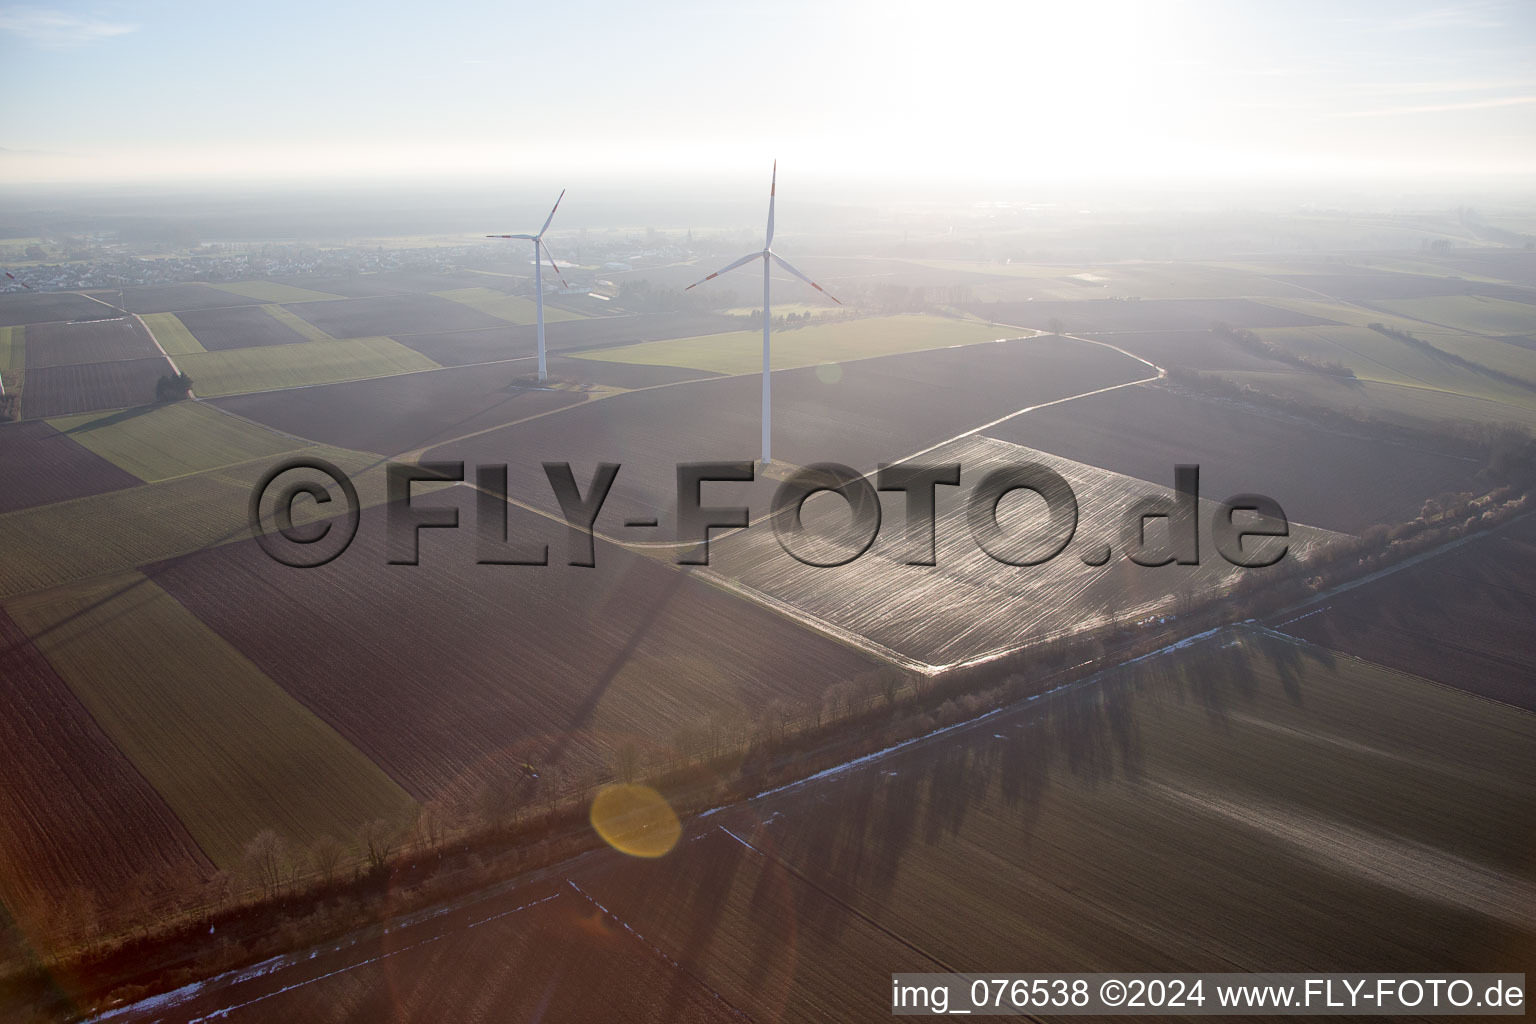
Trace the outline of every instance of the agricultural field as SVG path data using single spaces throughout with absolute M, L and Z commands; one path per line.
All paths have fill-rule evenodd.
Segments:
M 97 455 L 54 427 L 42 421 L 34 420 L 8 424 L 0 423 L 0 448 L 5 452 L 0 461 L 0 514 L 134 486 L 140 482 L 138 478 Z
M 907 456 L 1030 406 L 1147 378 L 1155 372 L 1146 364 L 1107 347 L 1077 340 L 1037 337 L 782 370 L 774 374 L 774 456 L 796 466 L 835 460 L 864 471 Z M 571 461 L 580 468 L 603 460 L 623 463 L 598 526 L 632 516 L 662 516 L 670 525 L 676 492 L 677 462 L 752 460 L 760 452 L 760 380 L 749 375 L 704 380 L 617 395 L 430 450 L 431 459 L 510 463 L 510 493 L 549 511 L 557 510 L 539 463 L 546 460 Z M 757 485 L 719 485 L 723 494 L 740 494 L 756 510 L 766 510 L 776 482 L 760 479 Z
M 1206 371 L 1295 369 L 1291 365 L 1254 354 L 1207 328 L 1189 330 L 1086 334 L 1082 337 L 1112 344 L 1169 370 L 1179 368 Z
M 323 342 L 309 342 L 188 354 L 178 357 L 177 366 L 192 377 L 194 392 L 202 398 L 361 379 L 437 368 L 434 362 L 386 337 L 365 337 Z
M 296 320 L 312 331 L 308 324 L 276 305 L 265 306 L 254 305 L 186 311 L 177 314 L 178 319 L 190 331 L 204 351 L 218 351 L 254 347 L 293 344 L 316 339 L 294 328 L 290 321 Z M 273 314 L 273 310 L 279 311 L 287 320 Z
M 283 453 L 306 446 L 305 442 L 273 432 L 202 403 L 180 402 L 104 414 L 91 414 L 54 419 L 48 424 L 69 439 L 145 482 L 151 483 Z
M 890 718 L 836 735 L 865 752 L 913 732 L 939 734 L 688 820 L 678 847 L 652 861 L 601 849 L 409 920 L 387 918 L 395 898 L 433 875 L 412 845 L 369 923 L 345 938 L 126 1014 L 268 1016 L 610 1016 L 645 985 L 654 1019 L 884 1019 L 890 971 L 1020 963 L 1038 970 L 1519 970 L 1536 944 L 1536 700 L 1522 640 L 1535 608 L 1536 519 L 1522 519 L 1350 588 L 1307 572 L 1307 605 L 1191 638 L 1123 665 L 1084 658 L 1186 637 L 1192 613 L 1220 615 L 1228 588 L 1268 571 L 1234 569 L 1216 550 L 1209 522 L 1220 498 L 1258 491 L 1285 507 L 1291 560 L 1418 515 L 1428 497 L 1492 486 L 1460 423 L 1444 451 L 1363 419 L 1354 426 L 1163 369 L 1194 372 L 1388 420 L 1536 424 L 1536 353 L 1522 259 L 1394 254 L 1306 252 L 1248 262 L 989 263 L 830 256 L 803 264 L 855 309 L 785 302 L 818 318 L 773 331 L 773 466 L 702 488 L 704 506 L 751 508 L 751 529 L 713 534 L 709 566 L 677 566 L 676 466 L 687 461 L 753 462 L 760 451 L 760 325 L 718 312 L 607 315 L 596 301 L 547 304 L 551 382 L 536 386 L 532 300 L 503 291 L 517 274 L 404 271 L 101 291 L 145 322 L 78 295 L 7 295 L 0 303 L 0 366 L 26 420 L 0 426 L 0 696 L 18 710 L 0 729 L 12 791 L 0 792 L 0 929 L 42 943 L 91 899 L 108 912 L 127 894 L 193 892 L 217 870 L 248 884 L 244 846 L 267 827 L 301 848 L 325 834 L 344 840 L 350 878 L 361 823 L 404 823 L 434 800 L 477 853 L 451 882 L 507 869 L 512 856 L 457 828 L 481 821 L 486 782 L 514 782 L 525 812 L 604 782 L 680 765 L 723 792 L 843 755 L 831 735 L 771 736 L 891 693 Z M 864 472 L 901 460 L 961 464 L 963 487 L 937 487 L 936 566 L 908 566 L 903 496 L 883 494 L 879 538 L 848 566 L 810 568 L 783 552 L 765 515 L 792 467 L 834 461 Z M 342 556 L 313 570 L 284 567 L 252 539 L 247 506 L 256 479 L 294 454 L 333 461 L 359 488 L 362 529 Z M 973 539 L 964 500 L 991 467 L 1048 464 L 1069 481 L 1079 507 L 1072 541 L 1045 565 L 1004 566 Z M 390 536 L 384 465 L 397 458 L 508 465 L 507 548 L 480 546 L 481 494 L 443 481 L 414 488 L 416 509 L 451 509 L 458 528 L 419 530 L 419 565 Z M 1177 463 L 1201 465 L 1200 566 L 1135 566 L 1125 525 L 1133 500 L 1168 496 Z M 568 462 L 584 494 L 598 462 L 622 464 L 592 539 L 596 567 L 567 564 L 584 545 L 560 519 L 544 462 Z M 1287 353 L 1351 366 L 1354 380 L 1255 354 L 1211 331 L 1215 320 L 1246 328 Z M 706 269 L 693 257 L 604 276 L 661 289 L 692 283 Z M 998 504 L 1005 536 L 1039 531 L 1039 500 L 1017 492 Z M 685 765 L 694 730 L 734 737 L 714 766 Z M 191 377 L 198 401 L 149 404 L 172 363 Z M 325 266 L 448 266 L 451 260 L 330 255 Z M 704 302 L 751 311 L 751 277 L 721 284 Z M 1141 625 L 1093 646 L 1046 643 L 1113 625 Z M 812 526 L 840 521 L 842 503 L 823 495 L 805 506 Z M 338 508 L 304 499 L 293 512 L 301 529 Z M 1415 333 L 1422 345 L 1368 329 L 1372 321 Z M 959 236 L 939 252 L 984 253 Z M 206 276 L 255 273 L 210 261 Z M 685 305 L 658 293 L 633 306 Z
M 1314 298 L 1305 299 L 1267 298 L 1262 301 L 1268 305 L 1351 326 L 1365 327 L 1373 323 L 1381 323 L 1391 328 L 1405 331 L 1421 336 L 1455 333 L 1450 328 L 1340 300 Z
M 143 876 L 157 878 L 211 870 L 205 856 L 161 798 L 103 730 L 23 632 L 0 609 L 0 696 L 7 713 L 0 717 L 0 749 L 5 751 L 7 784 L 0 788 L 0 902 L 13 911 L 35 946 L 47 946 L 46 937 L 71 900 L 82 895 L 94 906 L 115 902 L 123 890 Z
M 917 284 L 935 280 L 934 274 L 958 275 L 953 280 L 971 285 L 979 297 L 989 301 L 1139 299 L 1220 299 L 1265 296 L 1304 295 L 1298 287 L 1244 268 L 1213 262 L 1126 262 L 1067 265 L 1057 264 L 915 260 L 906 262 L 920 271 L 911 277 Z
M 587 400 L 585 392 L 517 386 L 527 382 L 532 367 L 524 364 L 511 366 L 466 366 L 282 391 L 228 397 L 215 400 L 218 407 L 283 432 L 337 446 L 392 456 L 541 414 Z
M 1334 409 L 1359 419 L 1376 419 L 1432 432 L 1443 429 L 1447 422 L 1464 421 L 1498 427 L 1513 425 L 1536 431 L 1536 410 L 1532 410 L 1529 400 L 1522 394 L 1517 404 L 1418 385 L 1364 380 L 1346 380 L 1310 372 L 1271 372 L 1229 371 L 1222 374 L 1235 384 L 1252 386 L 1265 393 L 1306 406 Z M 1479 375 L 1466 378 L 1472 391 L 1486 380 Z
M 137 286 L 123 289 L 116 296 L 119 305 L 131 312 L 142 314 L 177 312 L 222 307 L 246 306 L 260 300 L 209 284 L 197 283 L 178 283 L 174 284 Z
M 19 389 L 24 376 L 25 358 L 25 327 L 21 326 L 0 327 L 0 380 L 10 390 Z
M 653 996 L 619 1002 L 691 1010 L 695 982 L 733 1013 L 760 1020 L 888 1020 L 891 973 L 1026 964 L 1038 971 L 1522 971 L 1535 936 L 1536 883 L 1528 853 L 1536 836 L 1536 719 L 1506 707 L 1249 627 L 1227 629 L 895 751 L 695 820 L 668 856 L 638 860 L 611 851 L 570 863 L 561 873 L 344 949 L 180 994 L 168 1004 L 187 1015 L 238 1006 L 231 1019 L 274 1005 L 299 1018 L 337 1007 L 388 1014 L 429 992 L 452 991 L 465 963 L 517 964 L 553 918 L 619 950 L 642 949 L 671 970 Z M 602 1015 L 601 987 L 568 1007 L 573 1019 Z M 493 980 L 496 1005 L 515 999 Z
M 25 293 L 6 293 L 0 301 L 0 326 L 10 326 L 96 319 L 111 311 L 99 302 L 80 294 L 69 292 L 29 292 Z
M 1167 465 L 1163 481 L 1153 484 L 983 436 L 971 436 L 927 452 L 922 463 L 961 465 L 960 487 L 937 487 L 935 566 L 908 566 L 903 495 L 884 496 L 880 532 L 871 549 L 847 565 L 830 568 L 806 566 L 785 554 L 768 523 L 713 541 L 706 575 L 761 596 L 855 643 L 862 642 L 924 668 L 953 667 L 1114 622 L 1125 623 L 1172 612 L 1181 600 L 1205 599 L 1242 579 L 1285 573 L 1288 562 L 1266 569 L 1236 569 L 1215 551 L 1210 526 L 1220 495 L 1205 493 L 1198 516 L 1200 565 L 1148 568 L 1129 562 L 1124 525 L 1128 511 L 1138 499 L 1172 495 L 1173 465 Z M 993 469 L 1028 464 L 1048 466 L 1072 487 L 1078 510 L 1073 541 L 1056 557 L 1041 566 L 1010 566 L 995 561 L 976 542 L 967 523 L 967 499 L 978 482 Z M 1042 543 L 1047 536 L 1043 500 L 1020 495 L 999 505 L 998 517 L 1005 535 Z M 1286 559 L 1304 558 L 1337 536 L 1292 521 Z M 837 511 L 819 516 L 829 534 L 849 519 L 839 499 L 826 499 Z M 845 550 L 828 543 L 815 549 L 821 558 L 846 557 Z M 1089 566 L 1082 559 L 1099 560 L 1106 545 L 1113 551 L 1106 565 Z M 813 497 L 803 512 L 808 526 L 818 521 Z M 1148 528 L 1150 542 L 1163 534 Z
M 702 982 L 659 955 L 644 937 L 627 932 L 574 889 L 553 884 L 517 893 L 521 903 L 474 916 L 451 914 L 457 929 L 371 935 L 358 946 L 323 952 L 305 962 L 284 958 L 286 990 L 274 993 L 259 971 L 242 972 L 210 989 L 182 993 L 171 1002 L 178 1019 L 268 1020 L 277 1017 L 296 1020 L 407 1020 L 411 1019 L 585 1021 L 604 1019 L 618 1013 L 637 1024 L 719 1024 L 741 1020 L 739 1013 Z M 445 985 L 445 976 L 475 978 L 474 985 Z M 131 1010 L 125 1020 L 142 1019 Z
M 340 299 L 339 295 L 272 281 L 250 281 L 245 282 L 214 284 L 210 287 L 239 296 L 265 303 L 301 303 Z
M 1528 516 L 1489 535 L 1480 535 L 1407 569 L 1364 584 L 1274 621 L 1275 628 L 1328 648 L 1450 684 L 1514 706 L 1536 712 L 1536 660 L 1527 641 L 1529 623 L 1536 619 L 1536 521 Z
M 519 325 L 537 324 L 537 307 L 534 300 L 481 286 L 431 292 L 434 296 L 457 302 L 506 322 Z M 563 321 L 583 319 L 582 315 L 561 309 L 546 301 L 544 311 L 546 324 Z
M 180 355 L 206 351 L 205 347 L 191 332 L 176 313 L 150 313 L 141 315 L 140 318 L 163 350 L 173 358 Z
M 1473 362 L 1492 371 L 1512 377 L 1529 384 L 1532 390 L 1536 390 L 1536 338 L 1494 338 L 1466 335 L 1442 335 L 1424 340 L 1452 356 Z
M 1440 686 L 1251 629 L 1237 629 L 1108 672 L 1094 682 L 994 716 L 943 742 L 926 744 L 754 803 L 733 831 L 778 865 L 944 964 L 1027 962 L 1043 970 L 1464 970 L 1495 962 L 1516 970 L 1530 948 L 1536 881 L 1529 858 L 1536 810 L 1536 718 Z M 591 891 L 643 934 L 662 893 L 639 889 L 628 872 L 607 887 L 594 880 Z M 849 964 L 845 978 L 862 969 L 886 980 L 891 967 Z M 662 860 L 650 872 L 663 886 L 671 867 Z
M 343 556 L 318 569 L 292 570 L 275 563 L 252 542 L 228 544 L 155 566 L 148 572 L 157 584 L 419 798 L 473 795 L 483 776 L 513 758 L 560 764 L 568 774 L 606 770 L 612 749 L 628 741 L 648 750 L 667 743 L 682 721 L 756 712 L 772 700 L 818 699 L 826 685 L 873 668 L 874 661 L 746 601 L 724 599 L 716 589 L 668 566 L 600 541 L 593 568 L 569 567 L 564 525 L 513 509 L 511 541 L 549 545 L 549 566 L 477 566 L 472 491 L 457 487 L 438 492 L 426 503 L 460 508 L 460 530 L 423 530 L 418 565 L 389 565 L 382 508 L 365 509 L 357 538 Z M 579 639 L 568 631 L 569 623 L 582 623 Z
M 0 599 L 44 589 L 75 581 L 127 571 L 151 562 L 248 537 L 247 503 L 253 486 L 270 464 L 264 458 L 224 468 L 84 497 L 54 505 L 31 507 L 0 516 L 0 548 L 8 553 L 0 563 Z M 309 453 L 328 460 L 352 475 L 364 505 L 382 501 L 384 491 L 383 471 L 376 458 L 329 448 L 314 448 Z
M 1525 349 L 1488 338 L 1459 335 L 1425 335 L 1416 345 L 1364 327 L 1331 326 L 1310 328 L 1266 329 L 1254 332 L 1262 339 L 1285 350 L 1322 361 L 1338 361 L 1351 369 L 1360 380 L 1441 391 L 1512 406 L 1536 409 L 1536 348 Z M 1530 387 L 1487 372 L 1493 362 L 1532 373 Z M 1461 365 L 1440 353 L 1454 353 L 1487 369 Z
M 311 303 L 288 303 L 289 311 L 334 338 L 362 338 L 489 328 L 504 324 L 501 320 L 464 304 L 430 295 L 410 294 L 393 294 L 380 296 Z
M 1011 333 L 989 324 L 922 316 L 901 316 L 821 322 L 777 331 L 771 342 L 771 365 L 775 370 L 995 341 Z M 581 354 L 580 358 L 647 365 L 677 366 L 723 374 L 744 374 L 762 371 L 762 335 L 760 329 L 603 349 Z
M 1207 329 L 1217 321 L 1244 328 L 1315 326 L 1330 322 L 1324 318 L 1244 298 L 1224 299 L 1181 299 L 1042 301 L 979 304 L 971 311 L 998 323 L 1046 330 L 1051 320 L 1059 320 L 1065 331 L 1075 333 L 1170 331 Z
M 91 363 L 56 365 L 27 369 L 21 403 L 23 416 L 30 418 L 48 418 L 102 410 L 127 408 L 152 402 L 156 396 L 156 385 L 160 378 L 172 372 L 166 357 L 157 354 L 151 357 Z
M 641 315 L 625 315 L 546 323 L 546 352 L 567 352 L 721 333 L 739 329 L 740 321 L 713 313 L 669 313 Z M 445 366 L 497 361 L 536 354 L 536 327 L 500 327 L 490 329 L 401 335 L 397 340 Z M 587 367 L 584 372 L 614 372 L 608 368 Z
M 1390 312 L 1459 331 L 1496 336 L 1536 336 L 1536 305 L 1477 295 L 1456 295 L 1443 297 L 1381 300 L 1371 303 Z
M 0 327 L 0 369 L 21 368 L 25 366 L 25 328 L 13 326 Z
M 1351 302 L 1371 302 L 1390 299 L 1425 299 L 1435 296 L 1465 295 L 1471 285 L 1466 281 L 1443 275 L 1429 275 L 1368 268 L 1351 268 L 1330 273 L 1288 274 L 1276 278 L 1308 293 L 1320 293 Z
M 145 330 L 135 319 L 119 315 L 113 318 L 63 323 L 40 323 L 25 327 L 26 368 L 30 370 L 39 368 L 138 359 L 159 356 L 159 351 Z M 111 312 L 102 307 L 97 307 L 101 313 Z
M 101 729 L 167 803 L 216 866 L 238 869 L 244 846 L 259 830 L 270 828 L 305 845 L 326 833 L 351 836 L 361 824 L 379 817 L 401 820 L 412 805 L 408 796 L 338 734 L 281 689 L 153 581 L 138 574 L 127 574 L 8 601 L 5 611 L 79 699 Z
M 1536 254 L 1528 252 L 1497 249 L 1485 249 L 1460 252 L 1446 261 L 1459 272 L 1481 275 L 1491 278 L 1510 282 L 1530 288 L 1536 288 Z
M 283 306 L 275 304 L 266 304 L 261 307 L 268 315 L 304 339 L 312 341 L 326 341 L 333 340 L 331 336 L 290 311 Z
M 1291 520 L 1335 531 L 1356 533 L 1377 522 L 1401 522 L 1414 517 L 1427 497 L 1449 490 L 1472 489 L 1479 466 L 1471 461 L 1411 446 L 1333 430 L 1295 417 L 1180 391 L 1163 385 L 1141 385 L 1036 410 L 985 430 L 985 434 L 1143 480 L 1168 481 L 1176 463 L 1198 463 L 1201 468 L 1201 494 L 1219 500 L 1236 493 L 1262 493 L 1278 501 Z

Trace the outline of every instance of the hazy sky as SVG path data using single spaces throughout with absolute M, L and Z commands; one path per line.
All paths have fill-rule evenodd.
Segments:
M 1321 2 L 1218 0 L 1150 2 L 947 2 L 550 3 L 122 3 L 0 4 L 0 84 L 5 90 L 0 181 L 220 174 L 304 178 L 359 172 L 391 177 L 423 171 L 582 173 L 743 171 L 777 157 L 807 174 L 881 179 L 1020 181 L 1089 178 L 1142 182 L 1158 179 L 1536 173 L 1536 4 L 1526 0 Z

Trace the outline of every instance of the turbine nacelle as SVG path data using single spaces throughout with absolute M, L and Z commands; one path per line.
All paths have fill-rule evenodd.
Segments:
M 840 300 L 785 260 L 771 249 L 774 232 L 776 193 L 776 159 L 772 173 L 765 245 L 763 250 L 749 253 L 684 289 L 688 290 L 761 258 L 764 264 L 762 397 L 762 461 L 765 465 L 771 461 L 771 374 L 769 346 L 771 329 L 770 295 L 770 269 L 774 263 L 841 306 Z

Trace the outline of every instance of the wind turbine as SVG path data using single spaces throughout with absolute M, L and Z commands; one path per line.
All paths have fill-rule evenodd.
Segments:
M 537 334 L 538 380 L 543 383 L 546 379 L 546 357 L 542 281 L 542 256 L 548 256 L 550 264 L 564 288 L 565 283 L 546 244 L 542 240 L 564 195 L 563 189 L 543 226 L 538 234 L 512 234 L 486 235 L 489 238 L 533 240 L 535 259 L 535 280 L 537 311 Z
M 688 290 L 757 259 L 763 259 L 763 341 L 762 364 L 762 463 L 766 465 L 771 462 L 770 440 L 771 436 L 770 306 L 770 272 L 772 263 L 776 262 L 785 270 L 808 284 L 841 306 L 840 301 L 773 251 L 771 247 L 774 231 L 774 211 L 776 188 L 776 159 L 773 166 L 765 245 L 762 250 L 744 256 L 686 288 Z

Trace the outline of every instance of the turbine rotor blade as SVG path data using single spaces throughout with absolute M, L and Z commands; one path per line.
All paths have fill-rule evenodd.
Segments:
M 21 285 L 24 288 L 28 290 L 32 290 L 31 285 L 17 277 L 8 271 L 4 271 L 5 277 L 14 282 Z
M 496 234 L 494 235 L 486 235 L 487 238 L 532 240 L 538 236 L 527 234 Z
M 788 272 L 797 277 L 838 304 L 843 304 L 835 296 L 794 267 L 781 257 L 776 254 L 770 254 L 773 260 Z
M 566 191 L 563 189 L 549 215 L 539 233 L 537 237 L 541 237 L 547 230 Z
M 538 244 L 542 247 L 544 253 L 548 258 L 551 267 L 560 281 L 563 288 L 569 287 L 560 273 L 556 264 L 553 256 L 546 244 L 539 240 Z
M 689 290 L 756 259 L 762 258 L 765 254 L 764 252 L 755 252 L 742 257 L 719 270 L 688 286 L 683 290 Z
M 770 204 L 768 213 L 765 249 L 770 248 L 774 234 L 776 183 L 776 159 L 773 165 L 770 193 Z

